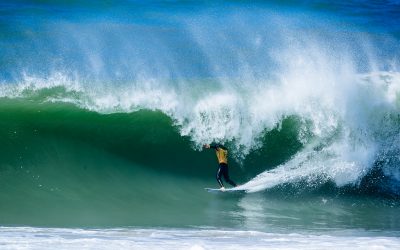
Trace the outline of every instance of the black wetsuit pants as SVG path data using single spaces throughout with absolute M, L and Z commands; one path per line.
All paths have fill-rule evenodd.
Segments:
M 228 169 L 228 165 L 225 163 L 220 163 L 219 166 L 219 168 L 217 172 L 216 178 L 220 186 L 223 187 L 223 185 L 221 177 L 223 176 L 226 182 L 235 187 L 236 186 L 237 186 L 229 177 Z

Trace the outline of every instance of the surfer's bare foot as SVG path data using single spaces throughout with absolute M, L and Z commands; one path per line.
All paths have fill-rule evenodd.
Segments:
M 221 191 L 225 191 L 225 187 L 221 187 L 220 189 Z

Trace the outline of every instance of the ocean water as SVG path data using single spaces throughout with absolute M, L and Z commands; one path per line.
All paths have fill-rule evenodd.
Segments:
M 295 249 L 396 249 L 400 247 L 400 25 L 400 1 L 173 1 L 59 1 L 18 0 L 0 2 L 0 249 L 68 249 L 72 248 L 97 249 Z M 229 150 L 230 177 L 241 185 L 232 193 L 207 193 L 204 188 L 218 186 L 215 177 L 217 164 L 214 151 L 202 149 L 202 145 L 211 142 L 223 143 Z

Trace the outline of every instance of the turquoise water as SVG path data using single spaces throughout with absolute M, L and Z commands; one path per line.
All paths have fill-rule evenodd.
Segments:
M 399 123 L 400 59 L 399 28 L 400 6 L 397 1 L 372 2 L 368 1 L 333 2 L 324 1 L 130 1 L 11 1 L 0 3 L 0 226 L 2 231 L 18 237 L 25 235 L 33 244 L 32 229 L 54 237 L 82 230 L 84 242 L 96 230 L 109 235 L 105 242 L 115 240 L 114 231 L 133 236 L 126 244 L 141 240 L 148 232 L 165 233 L 172 248 L 189 239 L 188 247 L 197 247 L 192 237 L 203 240 L 198 249 L 232 246 L 225 242 L 209 242 L 209 228 L 229 238 L 238 233 L 237 245 L 248 244 L 246 232 L 256 232 L 254 249 L 262 248 L 265 238 L 286 237 L 300 243 L 309 234 L 316 246 L 321 246 L 321 235 L 333 236 L 331 248 L 339 242 L 345 242 L 344 247 L 360 243 L 358 236 L 389 249 L 396 245 L 399 232 Z M 229 150 L 230 175 L 240 186 L 240 192 L 215 194 L 206 192 L 204 187 L 217 187 L 215 176 L 217 165 L 214 151 L 202 150 L 202 145 L 211 142 L 224 143 Z M 147 247 L 161 241 L 156 237 L 149 243 Z M 343 239 L 341 232 L 349 232 L 349 238 Z M 294 248 L 283 243 L 276 248 Z M 0 237 L 2 244 L 11 244 Z M 41 248 L 40 242 L 32 248 Z

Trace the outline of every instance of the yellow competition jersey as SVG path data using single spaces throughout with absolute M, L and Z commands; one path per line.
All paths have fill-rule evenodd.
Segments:
M 227 164 L 228 162 L 228 151 L 223 149 L 219 147 L 218 149 L 217 147 L 216 153 L 218 160 L 219 163 L 223 163 Z

